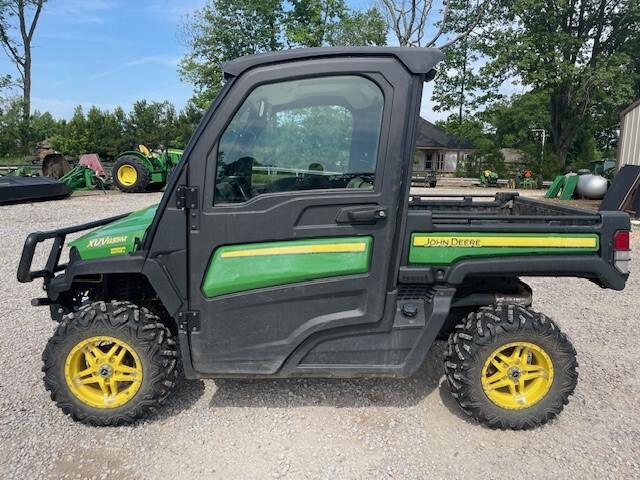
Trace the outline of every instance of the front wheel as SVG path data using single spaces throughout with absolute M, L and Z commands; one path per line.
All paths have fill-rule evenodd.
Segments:
M 560 413 L 576 387 L 578 375 L 575 348 L 550 318 L 542 314 L 520 306 L 499 304 L 495 306 L 485 307 L 469 315 L 464 322 L 457 326 L 449 338 L 448 348 L 445 357 L 445 373 L 453 395 L 465 412 L 482 423 L 492 428 L 521 430 L 543 425 Z
M 95 302 L 65 317 L 48 343 L 42 355 L 45 386 L 58 406 L 75 420 L 91 425 L 100 426 L 129 424 L 154 412 L 165 400 L 175 385 L 177 372 L 177 349 L 169 330 L 149 311 L 126 302 Z
M 144 192 L 147 188 L 150 181 L 148 169 L 142 161 L 133 156 L 124 156 L 117 159 L 112 170 L 112 175 L 113 181 L 119 190 L 126 193 L 135 193 Z

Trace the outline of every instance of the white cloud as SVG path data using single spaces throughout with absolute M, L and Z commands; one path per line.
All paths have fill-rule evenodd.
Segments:
M 152 64 L 166 66 L 175 69 L 180 61 L 180 57 L 175 55 L 151 55 L 134 60 L 125 62 L 88 77 L 89 79 L 93 80 L 109 76 L 115 73 L 134 67 Z
M 166 22 L 178 24 L 188 15 L 194 13 L 194 11 L 202 8 L 207 2 L 207 0 L 153 0 L 148 3 L 146 10 L 147 14 L 159 20 Z
M 99 24 L 104 23 L 104 14 L 109 11 L 117 7 L 117 2 L 113 0 L 57 0 L 57 1 L 48 2 L 44 8 L 43 12 L 50 17 L 55 17 L 55 24 L 65 23 L 68 24 Z

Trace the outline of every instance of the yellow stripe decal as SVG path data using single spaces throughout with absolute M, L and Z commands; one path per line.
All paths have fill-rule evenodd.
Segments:
M 364 252 L 366 249 L 366 243 L 338 243 L 336 244 L 328 244 L 306 245 L 292 246 L 272 247 L 231 251 L 226 251 L 221 254 L 221 258 L 234 258 L 241 257 L 264 256 L 277 255 L 300 254 L 329 253 L 341 253 Z
M 594 237 L 516 237 L 512 236 L 496 237 L 474 236 L 451 236 L 447 237 L 439 236 L 415 236 L 413 240 L 413 246 L 418 247 L 441 247 L 464 248 L 501 247 L 526 247 L 561 248 L 597 248 L 597 239 Z

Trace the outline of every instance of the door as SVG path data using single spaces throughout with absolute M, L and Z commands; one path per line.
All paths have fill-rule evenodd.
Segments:
M 189 162 L 189 185 L 199 187 L 201 208 L 188 240 L 190 309 L 200 312 L 200 329 L 190 334 L 194 370 L 207 374 L 275 374 L 297 347 L 313 336 L 326 331 L 380 323 L 393 267 L 397 264 L 393 247 L 404 172 L 404 134 L 408 115 L 401 115 L 400 121 L 392 122 L 392 111 L 403 112 L 413 78 L 393 60 L 329 59 L 298 63 L 297 67 L 279 65 L 253 70 L 236 81 L 216 116 L 200 137 Z

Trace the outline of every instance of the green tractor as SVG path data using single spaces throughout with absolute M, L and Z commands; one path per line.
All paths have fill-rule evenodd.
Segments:
M 163 149 L 151 152 L 145 145 L 139 145 L 137 150 L 126 151 L 120 154 L 113 167 L 112 172 L 113 181 L 118 189 L 126 193 L 135 193 L 149 191 L 159 191 L 164 187 L 171 172 L 181 159 L 184 150 L 174 149 Z
M 498 187 L 498 173 L 490 169 L 485 169 L 481 171 L 480 178 L 480 186 L 485 187 Z

